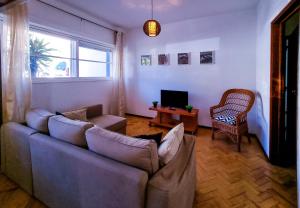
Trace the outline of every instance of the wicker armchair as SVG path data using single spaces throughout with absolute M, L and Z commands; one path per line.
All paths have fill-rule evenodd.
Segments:
M 240 151 L 241 138 L 245 134 L 248 138 L 248 142 L 251 143 L 250 136 L 248 132 L 247 115 L 254 103 L 255 99 L 255 94 L 251 91 L 243 89 L 231 89 L 226 91 L 223 95 L 221 100 L 219 104 L 210 108 L 210 112 L 212 123 L 212 139 L 216 138 L 215 137 L 215 133 L 221 132 L 227 134 L 237 145 L 239 153 Z

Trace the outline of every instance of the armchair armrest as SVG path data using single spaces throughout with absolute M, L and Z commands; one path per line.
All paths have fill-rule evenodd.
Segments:
M 216 113 L 217 113 L 221 112 L 223 109 L 223 107 L 222 109 L 223 105 L 219 104 L 218 105 L 210 107 L 210 115 L 212 119 L 213 117 Z
M 242 112 L 238 114 L 237 113 L 236 121 L 237 125 L 241 125 L 240 124 L 245 122 L 247 119 L 247 112 Z

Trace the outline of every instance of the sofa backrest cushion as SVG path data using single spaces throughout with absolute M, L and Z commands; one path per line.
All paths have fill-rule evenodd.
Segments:
M 88 119 L 93 118 L 99 116 L 101 116 L 103 113 L 103 105 L 101 104 L 96 105 L 90 106 L 86 108 L 87 110 L 86 115 L 87 113 L 87 117 Z
M 48 121 L 51 116 L 53 116 L 55 115 L 45 110 L 36 108 L 37 109 L 32 109 L 26 113 L 26 122 L 28 126 L 42 133 L 46 133 L 46 135 L 49 131 L 48 126 Z
M 90 150 L 101 155 L 118 161 L 138 168 L 147 171 L 150 175 L 154 173 L 158 170 L 159 166 L 157 147 L 155 141 L 151 140 L 138 139 L 126 136 L 113 132 L 104 129 L 99 127 L 94 127 L 86 131 L 86 136 L 88 147 Z
M 48 125 L 49 126 L 49 130 L 50 136 L 63 141 L 79 146 L 86 146 L 86 144 L 85 131 L 94 126 L 91 123 L 77 120 L 72 120 L 60 115 L 56 116 L 54 116 L 50 117 Z

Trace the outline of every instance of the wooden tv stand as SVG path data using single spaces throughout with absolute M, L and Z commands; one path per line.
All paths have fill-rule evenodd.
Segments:
M 170 128 L 172 128 L 182 122 L 184 123 L 184 125 L 185 131 L 194 134 L 197 132 L 198 126 L 198 114 L 199 110 L 197 109 L 193 109 L 191 113 L 186 110 L 178 108 L 160 107 L 159 106 L 155 108 L 150 106 L 149 110 L 157 111 L 157 116 L 148 122 L 150 126 L 155 125 Z M 172 118 L 172 115 L 179 115 L 179 120 Z

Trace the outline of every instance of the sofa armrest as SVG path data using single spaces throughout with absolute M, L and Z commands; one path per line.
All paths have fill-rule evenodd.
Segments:
M 182 142 L 178 151 L 175 156 L 167 165 L 162 168 L 149 180 L 147 190 L 147 208 L 157 208 L 162 207 L 166 208 L 187 207 L 192 207 L 196 188 L 196 174 L 195 151 L 195 137 L 191 136 L 185 136 Z
M 93 118 L 98 116 L 102 116 L 103 114 L 103 106 L 102 104 L 98 104 L 98 105 L 89 106 L 85 109 L 87 109 L 87 119 Z
M 33 134 L 37 133 L 37 131 L 24 125 L 18 123 L 12 122 L 4 124 L 1 128 L 1 168 L 4 173 L 26 191 L 30 194 L 32 194 L 32 181 L 31 162 L 29 142 L 29 137 Z

